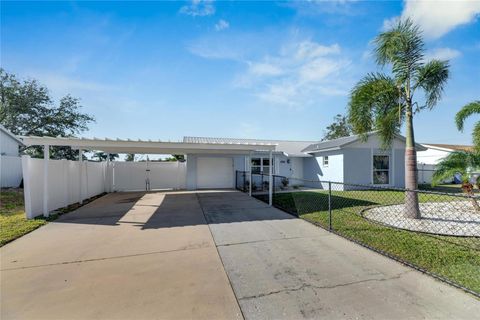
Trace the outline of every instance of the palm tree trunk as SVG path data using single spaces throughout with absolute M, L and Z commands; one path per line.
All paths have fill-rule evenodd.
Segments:
M 417 160 L 416 155 L 414 134 L 413 125 L 413 116 L 411 103 L 408 103 L 406 113 L 406 139 L 405 162 L 405 186 L 407 190 L 405 196 L 405 213 L 407 217 L 414 218 L 421 218 L 419 206 L 418 193 L 412 190 L 417 190 L 418 186 Z

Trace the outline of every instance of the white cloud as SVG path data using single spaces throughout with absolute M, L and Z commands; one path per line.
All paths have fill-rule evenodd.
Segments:
M 300 107 L 310 104 L 320 96 L 345 95 L 348 91 L 348 87 L 344 81 L 345 74 L 350 65 L 350 60 L 342 56 L 340 46 L 336 44 L 326 46 L 310 40 L 289 43 L 282 47 L 278 55 L 262 57 L 256 61 L 249 61 L 247 70 L 237 78 L 236 85 L 247 89 L 251 89 L 260 100 L 273 104 L 294 107 Z
M 427 38 L 435 39 L 444 35 L 458 26 L 470 23 L 476 20 L 480 14 L 480 1 L 476 0 L 447 1 L 411 0 L 404 0 L 404 7 L 401 16 L 403 19 L 408 17 L 415 21 L 422 29 Z M 394 17 L 384 21 L 384 28 L 387 27 L 399 17 Z
M 218 21 L 215 25 L 215 29 L 218 31 L 219 31 L 229 28 L 230 24 L 229 26 L 229 23 L 225 20 L 222 19 Z
M 183 14 L 189 15 L 192 16 L 206 16 L 213 15 L 215 12 L 215 8 L 213 4 L 213 0 L 192 0 L 190 4 L 181 7 L 179 12 Z
M 440 60 L 450 60 L 455 58 L 461 55 L 461 52 L 451 48 L 446 47 L 442 48 L 437 48 L 430 51 L 425 55 L 425 60 L 437 59 Z

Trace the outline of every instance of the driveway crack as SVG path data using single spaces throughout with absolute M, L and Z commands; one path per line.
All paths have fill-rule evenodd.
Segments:
M 356 281 L 332 285 L 320 286 L 315 285 L 306 283 L 304 283 L 297 287 L 291 288 L 287 288 L 279 290 L 271 291 L 266 293 L 262 293 L 257 295 L 248 296 L 239 298 L 239 300 L 248 300 L 253 299 L 260 298 L 285 292 L 293 292 L 300 291 L 306 288 L 319 289 L 333 289 L 353 285 L 369 282 L 380 282 L 393 280 L 401 278 L 405 274 L 415 271 L 413 270 L 407 270 L 392 277 L 386 278 L 375 278 Z

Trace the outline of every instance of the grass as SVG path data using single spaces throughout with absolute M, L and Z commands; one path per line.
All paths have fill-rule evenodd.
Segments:
M 388 253 L 400 259 L 448 279 L 475 292 L 480 293 L 480 238 L 430 235 L 387 227 L 367 220 L 359 214 L 362 210 L 371 206 L 404 203 L 404 193 L 399 191 L 367 191 L 332 191 L 332 227 L 338 233 L 369 246 Z M 328 193 L 324 191 L 306 191 L 302 192 L 280 193 L 274 196 L 274 204 L 284 210 L 298 215 L 302 218 L 327 228 L 329 224 L 328 205 Z M 419 202 L 435 202 L 457 201 L 461 199 L 445 195 L 419 194 Z
M 32 231 L 45 224 L 47 221 L 43 219 L 36 219 L 28 220 L 25 218 L 23 194 L 23 189 L 7 189 L 5 190 L 1 190 L 0 195 L 0 246 L 2 246 L 9 242 L 14 240 Z

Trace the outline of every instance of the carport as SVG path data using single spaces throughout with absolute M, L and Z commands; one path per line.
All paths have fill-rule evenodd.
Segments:
M 270 156 L 270 166 L 272 165 L 272 154 L 275 149 L 276 144 L 256 143 L 200 143 L 141 140 L 129 140 L 115 139 L 48 137 L 26 136 L 21 139 L 26 146 L 43 146 L 44 156 L 43 160 L 22 156 L 24 183 L 25 205 L 27 217 L 32 218 L 40 214 L 48 216 L 51 211 L 77 202 L 81 203 L 85 199 L 106 192 L 124 191 L 116 189 L 116 173 L 115 162 L 111 163 L 107 156 L 107 161 L 100 163 L 93 163 L 89 161 L 83 161 L 82 156 L 85 150 L 102 151 L 106 153 L 160 154 L 185 154 L 187 159 L 185 178 L 186 182 L 184 188 L 194 190 L 202 188 L 212 189 L 225 187 L 232 188 L 235 175 L 235 168 L 233 164 L 240 157 L 245 160 L 235 164 L 245 171 L 250 171 L 250 160 L 252 153 L 264 152 Z M 50 160 L 50 150 L 51 146 L 66 146 L 79 151 L 79 161 Z M 149 175 L 150 169 L 147 161 L 145 177 L 145 190 L 150 191 Z M 270 206 L 272 202 L 272 189 L 273 171 L 270 167 L 269 185 Z M 184 189 L 180 183 L 171 189 Z

